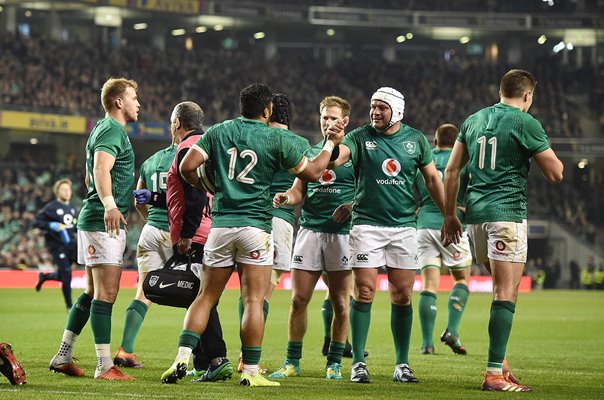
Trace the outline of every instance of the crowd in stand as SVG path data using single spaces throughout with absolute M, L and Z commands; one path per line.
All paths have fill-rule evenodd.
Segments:
M 592 245 L 596 244 L 596 238 L 597 232 L 595 224 L 602 219 L 601 200 L 602 182 L 580 185 L 575 183 L 581 179 L 578 175 L 573 177 L 569 170 L 568 177 L 559 185 L 553 186 L 548 184 L 538 176 L 530 181 L 527 191 L 529 215 L 533 218 L 554 219 L 560 222 L 582 240 Z
M 15 37 L 4 35 L 0 40 L 0 105 L 31 110 L 97 117 L 103 113 L 98 99 L 100 82 L 108 76 L 124 76 L 138 80 L 140 86 L 139 95 L 142 105 L 140 121 L 166 121 L 174 104 L 185 99 L 195 100 L 203 106 L 206 113 L 206 125 L 238 116 L 238 92 L 252 81 L 269 82 L 274 89 L 289 95 L 294 107 L 293 130 L 317 131 L 318 101 L 328 94 L 336 94 L 348 99 L 352 106 L 351 127 L 368 123 L 367 98 L 375 90 L 376 82 L 400 89 L 407 99 L 405 122 L 429 134 L 443 121 L 460 124 L 464 118 L 485 105 L 498 102 L 498 79 L 512 66 L 489 63 L 481 59 L 455 58 L 448 63 L 438 56 L 410 57 L 390 63 L 378 57 L 365 57 L 360 63 L 353 53 L 340 57 L 332 68 L 306 53 L 296 56 L 278 57 L 269 63 L 265 60 L 263 47 L 252 47 L 235 51 L 202 49 L 188 52 L 183 48 L 171 46 L 165 51 L 147 46 L 125 45 L 108 53 L 91 43 L 61 42 L 48 39 Z M 579 120 L 582 111 L 572 99 L 577 94 L 591 95 L 592 116 L 597 116 L 602 107 L 594 80 L 602 75 L 593 67 L 578 68 L 563 65 L 557 60 L 540 60 L 533 65 L 522 65 L 539 79 L 538 91 L 531 113 L 541 121 L 550 136 L 575 137 L 583 136 Z

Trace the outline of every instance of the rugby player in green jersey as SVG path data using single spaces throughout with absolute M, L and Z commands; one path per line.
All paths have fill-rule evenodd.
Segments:
M 466 164 L 471 177 L 466 196 L 466 210 L 465 221 L 476 261 L 484 264 L 493 277 L 493 296 L 489 324 L 489 352 L 486 371 L 482 385 L 482 390 L 519 392 L 532 391 L 530 387 L 520 385 L 505 364 L 506 349 L 511 330 L 519 286 L 527 255 L 527 210 L 526 189 L 531 157 L 536 162 L 546 180 L 552 183 L 560 183 L 563 177 L 563 165 L 549 145 L 546 134 L 540 123 L 527 113 L 532 103 L 537 80 L 528 72 L 514 69 L 504 75 L 500 84 L 500 102 L 474 113 L 465 120 L 451 154 L 445 173 L 446 206 L 443 236 L 445 243 L 459 243 L 463 233 L 462 226 L 457 216 L 457 200 L 461 170 Z
M 472 259 L 468 238 L 465 231 L 458 244 L 453 243 L 445 247 L 442 242 L 440 230 L 443 223 L 443 216 L 441 212 L 432 200 L 426 188 L 422 175 L 418 173 L 416 177 L 416 184 L 420 197 L 420 206 L 418 211 L 417 226 L 418 260 L 421 271 L 423 288 L 420 294 L 419 307 L 419 313 L 422 336 L 422 354 L 434 354 L 433 332 L 437 312 L 436 303 L 440 279 L 440 270 L 443 266 L 450 271 L 455 283 L 448 299 L 448 315 L 447 326 L 440 340 L 450 347 L 455 353 L 465 355 L 466 351 L 458 337 L 458 327 L 469 296 L 468 284 Z M 459 130 L 453 124 L 443 124 L 436 129 L 434 142 L 436 146 L 432 151 L 433 160 L 440 176 L 444 178 L 444 171 Z M 468 176 L 466 172 L 462 176 L 462 183 L 458 200 L 458 213 L 462 214 L 464 209 L 463 202 Z
M 243 370 L 239 384 L 246 386 L 278 386 L 279 382 L 272 382 L 263 377 L 258 371 L 264 327 L 263 304 L 264 297 L 269 287 L 273 260 L 272 225 L 270 185 L 276 173 L 283 168 L 305 180 L 318 180 L 326 167 L 335 145 L 339 144 L 344 134 L 342 122 L 335 123 L 328 131 L 328 140 L 317 157 L 311 161 L 288 142 L 276 129 L 267 125 L 272 112 L 272 92 L 267 85 L 255 83 L 242 90 L 240 98 L 241 117 L 212 126 L 189 151 L 180 165 L 181 174 L 190 184 L 199 185 L 197 168 L 210 159 L 214 169 L 216 191 L 212 207 L 212 226 L 204 252 L 204 277 L 200 293 L 188 310 L 179 342 L 179 348 L 175 361 L 166 373 L 185 369 L 192 349 L 199 339 L 199 334 L 205 330 L 210 309 L 217 303 L 236 264 L 239 272 L 244 310 L 241 327 Z
M 280 208 L 272 208 L 272 232 L 274 248 L 274 258 L 269 289 L 265 295 L 263 305 L 265 323 L 268 316 L 270 299 L 274 290 L 279 283 L 283 272 L 290 271 L 290 265 L 292 250 L 295 216 L 295 206 L 288 205 Z M 268 125 L 279 129 L 280 133 L 296 148 L 304 154 L 310 147 L 308 140 L 294 133 L 289 130 L 292 117 L 289 98 L 284 94 L 277 93 L 273 95 L 273 111 Z M 270 188 L 271 199 L 276 193 L 287 190 L 293 184 L 295 176 L 284 169 L 276 173 Z M 243 315 L 243 305 L 241 297 L 239 303 L 239 317 L 240 323 Z M 238 372 L 242 372 L 243 364 L 240 356 Z M 261 372 L 266 373 L 264 369 L 260 367 Z
M 273 216 L 272 222 L 273 236 L 275 253 L 270 287 L 265 297 L 266 301 L 265 306 L 267 306 L 274 289 L 278 284 L 281 276 L 283 272 L 290 271 L 290 264 L 292 252 L 293 236 L 295 216 L 295 205 L 286 205 L 286 206 L 270 209 Z M 308 140 L 290 131 L 291 111 L 289 100 L 284 94 L 275 94 L 273 97 L 273 112 L 268 125 L 279 129 L 279 132 L 298 150 L 303 154 L 310 148 L 310 144 Z M 281 170 L 276 174 L 270 189 L 271 199 L 276 193 L 285 191 L 292 186 L 295 176 L 290 173 L 286 170 Z
M 300 375 L 300 360 L 302 356 L 303 339 L 307 328 L 307 307 L 312 297 L 315 286 L 323 271 L 329 278 L 329 294 L 335 312 L 330 334 L 331 340 L 327 357 L 326 374 L 327 379 L 341 380 L 341 361 L 346 341 L 349 319 L 349 299 L 351 284 L 351 270 L 348 262 L 349 252 L 350 211 L 354 193 L 355 178 L 351 163 L 346 163 L 333 170 L 325 170 L 319 182 L 306 182 L 297 178 L 287 191 L 275 194 L 273 201 L 274 206 L 279 208 L 283 205 L 296 205 L 304 202 L 300 222 L 300 229 L 298 233 L 291 263 L 292 275 L 292 298 L 288 321 L 288 342 L 286 359 L 281 367 L 268 377 L 273 378 L 283 378 Z M 329 126 L 339 120 L 343 121 L 344 127 L 349 123 L 350 107 L 348 101 L 336 96 L 328 96 L 320 104 L 320 122 L 322 134 L 326 137 Z M 322 141 L 310 149 L 308 156 L 315 156 L 321 151 Z
M 98 362 L 94 375 L 95 379 L 120 380 L 134 380 L 114 366 L 110 351 L 111 319 L 112 309 L 118 293 L 126 241 L 126 220 L 132 200 L 132 190 L 134 186 L 134 153 L 125 128 L 127 123 L 137 121 L 140 106 L 136 91 L 138 86 L 136 82 L 122 78 L 112 78 L 104 83 L 101 92 L 101 101 L 106 113 L 105 117 L 97 122 L 88 139 L 86 146 L 86 183 L 88 190 L 77 224 L 78 234 L 78 263 L 86 266 L 87 284 L 85 292 L 78 298 L 70 311 L 59 349 L 49 365 L 50 370 L 72 376 L 83 376 L 85 372 L 74 364 L 72 353 L 75 341 L 90 317 Z
M 402 94 L 394 89 L 383 86 L 374 93 L 370 102 L 370 124 L 358 128 L 347 134 L 339 148 L 339 157 L 333 165 L 338 167 L 351 159 L 356 177 L 356 185 L 350 236 L 350 261 L 353 271 L 355 291 L 350 313 L 353 362 L 350 381 L 360 383 L 369 383 L 370 379 L 364 355 L 364 351 L 370 324 L 372 303 L 375 295 L 378 267 L 387 266 L 391 304 L 391 328 L 394 340 L 396 361 L 393 376 L 394 382 L 417 383 L 417 379 L 410 368 L 408 359 L 413 313 L 411 301 L 417 263 L 417 251 L 415 213 L 416 206 L 413 189 L 416 173 L 420 171 L 425 180 L 427 190 L 440 210 L 444 212 L 444 196 L 442 180 L 433 162 L 429 143 L 423 133 L 402 123 L 405 102 Z
M 126 312 L 121 344 L 114 357 L 114 363 L 119 366 L 131 368 L 142 368 L 142 364 L 136 360 L 136 354 L 134 354 L 134 344 L 148 310 L 152 303 L 145 297 L 142 286 L 145 279 L 149 272 L 162 268 L 166 262 L 173 254 L 168 224 L 168 214 L 166 208 L 148 204 L 140 204 L 135 201 L 135 208 L 146 222 L 141 232 L 137 246 L 137 262 L 139 275 L 135 297 L 129 305 Z M 175 156 L 177 147 L 180 139 L 172 135 L 172 142 L 168 147 L 157 152 L 144 161 L 139 170 L 139 178 L 135 193 L 144 193 L 165 195 L 167 187 L 167 174 Z

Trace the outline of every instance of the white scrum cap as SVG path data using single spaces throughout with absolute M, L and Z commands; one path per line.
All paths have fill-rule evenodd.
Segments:
M 404 96 L 400 92 L 395 89 L 388 87 L 381 87 L 375 92 L 371 98 L 371 101 L 375 100 L 379 100 L 389 105 L 392 111 L 392 116 L 390 121 L 388 127 L 392 126 L 403 119 L 405 104 Z

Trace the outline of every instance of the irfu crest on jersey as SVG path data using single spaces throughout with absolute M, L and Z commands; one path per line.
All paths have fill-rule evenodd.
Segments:
M 409 154 L 414 154 L 416 150 L 416 142 L 406 141 L 403 143 L 404 150 Z

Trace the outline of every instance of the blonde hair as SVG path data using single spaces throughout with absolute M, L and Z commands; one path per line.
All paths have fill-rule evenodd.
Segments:
M 343 117 L 349 116 L 351 109 L 349 102 L 342 98 L 337 96 L 327 96 L 321 101 L 319 109 L 320 113 L 326 107 L 333 107 L 331 106 L 339 107 L 342 111 Z
M 53 192 L 56 197 L 58 194 L 59 189 L 62 184 L 67 184 L 71 187 L 72 186 L 72 182 L 70 179 L 64 178 L 56 181 L 53 186 Z
M 138 87 L 137 82 L 121 77 L 123 78 L 111 78 L 106 81 L 103 85 L 101 92 L 101 102 L 105 112 L 109 112 L 113 110 L 115 100 L 123 96 L 127 88 L 130 87 L 136 91 Z

